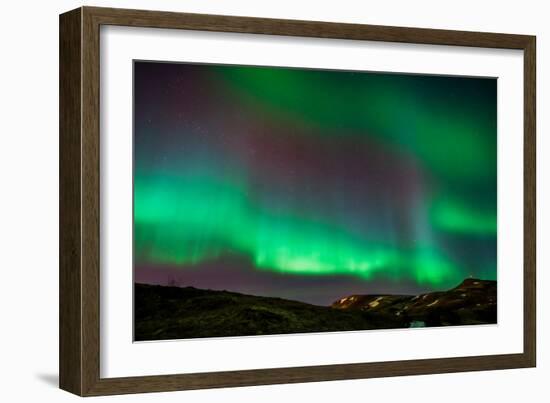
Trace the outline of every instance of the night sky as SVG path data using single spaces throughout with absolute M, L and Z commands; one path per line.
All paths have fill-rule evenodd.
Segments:
M 496 79 L 430 76 L 262 67 L 134 62 L 134 274 L 135 282 L 189 286 L 287 298 L 326 306 L 339 298 L 356 293 L 414 293 L 451 288 L 469 276 L 496 280 L 496 160 Z

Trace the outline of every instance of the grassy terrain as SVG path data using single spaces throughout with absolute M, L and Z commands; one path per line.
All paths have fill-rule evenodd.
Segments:
M 409 325 L 398 318 L 385 318 L 358 310 L 339 310 L 328 307 L 321 307 L 300 302 L 281 299 L 247 295 L 224 291 L 203 290 L 190 287 L 184 288 L 135 284 L 135 341 L 208 337 L 255 335 L 358 330 L 381 328 L 407 327 Z
M 191 287 L 178 287 L 135 284 L 135 341 L 215 337 L 340 331 L 398 328 L 414 326 L 440 326 L 496 323 L 496 281 L 468 279 L 452 290 L 422 294 L 417 296 L 399 295 L 353 295 L 334 302 L 330 308 L 289 300 L 248 295 L 225 291 L 202 290 Z

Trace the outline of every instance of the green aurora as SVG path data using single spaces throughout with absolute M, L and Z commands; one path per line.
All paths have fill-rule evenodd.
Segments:
M 410 281 L 433 288 L 453 285 L 470 275 L 495 280 L 496 274 L 496 79 L 484 79 L 252 67 L 169 64 L 138 62 L 135 66 L 134 253 L 136 266 L 186 268 L 236 255 L 245 257 L 255 269 L 293 276 L 351 276 L 360 280 Z

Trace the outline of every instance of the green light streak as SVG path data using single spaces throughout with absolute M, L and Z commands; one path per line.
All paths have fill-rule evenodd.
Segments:
M 301 218 L 299 212 L 287 211 L 268 211 L 260 205 L 256 205 L 245 185 L 223 178 L 205 175 L 185 176 L 172 176 L 163 174 L 155 176 L 140 175 L 135 181 L 135 250 L 140 261 L 179 265 L 194 264 L 221 256 L 229 251 L 251 257 L 252 263 L 259 269 L 289 274 L 310 275 L 351 275 L 366 279 L 378 277 L 401 279 L 405 278 L 433 285 L 456 282 L 461 276 L 459 268 L 433 248 L 419 247 L 409 250 L 390 245 L 384 245 L 357 237 L 336 226 Z
M 431 211 L 431 218 L 433 223 L 436 228 L 449 232 L 456 233 L 482 235 L 494 237 L 497 230 L 497 220 L 496 211 L 484 211 L 476 206 L 470 206 L 458 200 L 440 199 L 433 204 Z
M 328 136 L 352 136 L 376 138 L 415 157 L 434 173 L 469 182 L 477 182 L 493 178 L 496 173 L 496 103 L 476 98 L 475 90 L 468 94 L 468 102 L 464 103 L 465 96 L 455 97 L 452 92 L 438 89 L 438 77 L 427 77 L 423 87 L 418 87 L 419 77 L 411 75 L 366 75 L 342 73 L 336 78 L 332 72 L 283 69 L 234 67 L 220 69 L 220 73 L 225 76 L 228 86 L 252 108 L 268 112 L 277 119 L 293 125 L 314 127 L 316 134 Z M 422 94 L 436 92 L 437 96 L 427 97 Z

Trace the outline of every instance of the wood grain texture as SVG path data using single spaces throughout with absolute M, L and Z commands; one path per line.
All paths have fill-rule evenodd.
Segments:
M 530 367 L 536 364 L 535 279 L 535 108 L 535 37 L 531 36 L 333 23 L 161 12 L 83 7 L 60 16 L 60 388 L 84 396 L 270 384 L 320 381 Z M 114 25 L 312 37 L 411 43 L 518 49 L 524 51 L 524 261 L 524 353 L 516 354 L 335 365 L 121 378 L 100 378 L 100 289 L 99 250 L 100 244 L 99 221 L 100 182 L 99 161 L 100 156 L 99 115 L 99 30 L 101 25 Z
M 100 272 L 99 268 L 100 256 L 100 236 L 99 232 L 100 222 L 100 160 L 99 105 L 99 25 L 91 18 L 87 9 L 82 8 L 82 101 L 84 106 L 81 112 L 82 118 L 82 217 L 82 269 L 82 339 L 83 347 L 82 354 L 83 358 L 82 389 L 86 395 L 91 391 L 99 378 L 100 364 L 99 346 L 100 340 Z
M 536 41 L 535 37 L 530 37 L 524 49 L 524 356 L 531 366 L 536 366 Z
M 85 8 L 100 24 L 181 29 L 227 32 L 279 35 L 326 38 L 429 44 L 500 48 L 523 49 L 530 36 L 506 34 L 415 28 L 323 22 L 247 17 L 240 17 L 156 11 L 85 7 Z
M 81 275 L 81 206 L 80 202 L 81 194 L 80 160 L 81 156 L 81 113 L 82 107 L 80 94 L 81 72 L 81 37 L 80 32 L 81 10 L 78 9 L 60 16 L 59 83 L 60 100 L 59 131 L 59 175 L 60 185 L 59 224 L 60 228 L 59 247 L 59 331 L 60 335 L 59 346 L 59 384 L 61 388 L 76 394 L 82 394 L 80 379 L 82 372 L 82 346 Z

